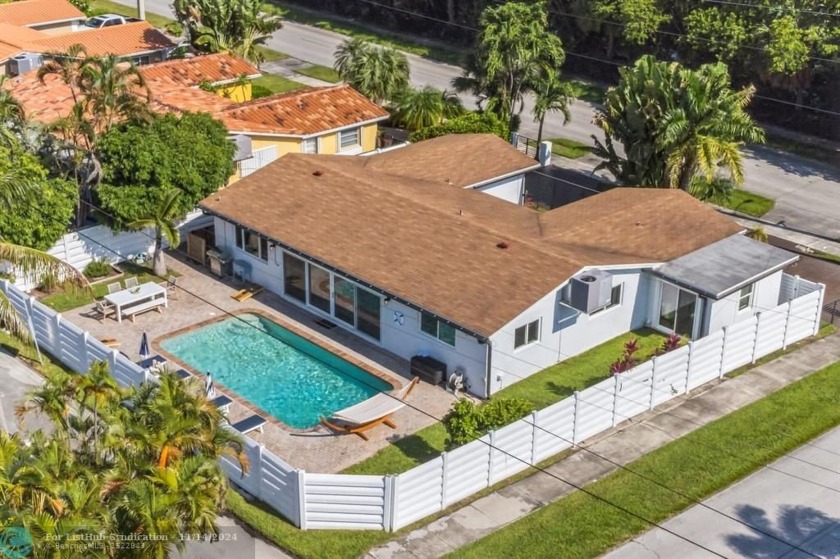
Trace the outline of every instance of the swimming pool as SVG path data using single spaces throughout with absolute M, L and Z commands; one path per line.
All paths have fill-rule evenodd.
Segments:
M 290 427 L 303 429 L 318 425 L 320 415 L 328 416 L 334 412 L 364 400 L 382 391 L 392 390 L 392 385 L 266 318 L 256 314 L 241 314 L 162 341 L 161 348 L 201 373 L 211 372 L 216 381 L 245 399 L 252 402 Z

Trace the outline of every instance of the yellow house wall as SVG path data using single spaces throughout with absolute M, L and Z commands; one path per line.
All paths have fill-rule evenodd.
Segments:
M 221 88 L 216 91 L 217 95 L 231 100 L 235 102 L 244 102 L 250 100 L 252 92 L 250 83 L 246 83 L 244 84 L 236 84 Z
M 377 146 L 376 144 L 378 132 L 378 125 L 374 123 L 362 127 L 361 134 L 362 151 L 366 152 L 375 150 Z
M 335 154 L 337 150 L 337 133 L 331 133 L 319 137 L 319 153 L 324 154 Z

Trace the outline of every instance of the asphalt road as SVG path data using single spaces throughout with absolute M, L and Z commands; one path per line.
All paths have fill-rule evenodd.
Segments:
M 731 518 L 697 505 L 665 523 L 666 528 L 707 548 L 711 552 L 680 539 L 659 528 L 650 531 L 606 555 L 601 559 L 660 559 L 664 558 L 703 559 L 721 556 L 729 558 L 794 559 L 807 558 L 840 559 L 840 426 L 772 464 L 773 470 L 765 468 L 705 501 L 708 506 L 725 513 Z
M 770 221 L 781 222 L 791 228 L 812 232 L 835 239 L 840 238 L 840 169 L 764 147 L 757 146 L 748 148 L 745 160 L 745 189 L 776 199 L 776 208 L 764 217 Z M 332 32 L 291 22 L 284 22 L 284 26 L 267 42 L 267 46 L 301 60 L 325 66 L 332 66 L 334 51 L 347 37 Z M 599 135 L 599 130 L 592 122 L 594 106 L 584 101 L 576 101 L 571 108 L 572 120 L 564 126 L 562 115 L 550 115 L 546 120 L 543 137 L 548 138 L 560 136 L 587 143 L 592 143 L 592 135 Z M 412 84 L 416 86 L 431 85 L 440 89 L 451 89 L 451 80 L 462 73 L 458 67 L 429 60 L 409 54 Z M 523 115 L 521 131 L 524 135 L 536 137 L 538 126 L 530 117 L 532 101 L 528 98 Z M 172 16 L 170 0 L 146 0 L 146 11 Z M 463 100 L 467 107 L 474 107 L 474 99 L 466 96 Z M 122 4 L 134 6 L 135 0 L 115 0 Z M 779 110 L 790 110 L 781 104 Z

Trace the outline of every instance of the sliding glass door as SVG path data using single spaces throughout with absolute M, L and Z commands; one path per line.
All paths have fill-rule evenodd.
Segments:
M 358 318 L 357 329 L 375 339 L 380 340 L 381 300 L 379 296 L 362 288 L 356 287 L 358 310 Z
M 658 323 L 660 327 L 690 338 L 694 337 L 695 318 L 697 306 L 697 295 L 668 283 L 662 282 L 660 299 Z
M 306 302 L 306 262 L 285 252 L 283 257 L 284 279 L 284 291 L 286 295 L 302 302 Z
M 336 291 L 334 316 L 338 319 L 352 326 L 355 326 L 355 299 L 355 285 L 341 277 L 335 275 L 335 293 Z
M 330 272 L 315 265 L 309 264 L 309 304 L 325 312 L 329 313 L 331 308 L 332 292 L 330 278 Z

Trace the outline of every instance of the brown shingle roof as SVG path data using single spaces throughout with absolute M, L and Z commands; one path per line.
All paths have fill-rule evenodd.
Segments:
M 77 19 L 83 20 L 86 16 L 77 8 L 65 0 L 19 0 L 0 5 L 0 21 L 14 25 L 23 26 Z
M 33 42 L 28 45 L 28 50 L 39 52 L 64 52 L 70 47 L 78 43 L 85 47 L 89 55 L 102 56 L 108 55 L 125 56 L 175 47 L 174 43 L 165 35 L 151 26 L 148 22 L 140 21 L 120 25 L 51 36 Z
M 139 68 L 147 82 L 155 81 L 172 86 L 189 87 L 198 87 L 203 82 L 215 84 L 236 80 L 242 76 L 255 77 L 260 75 L 260 71 L 248 62 L 225 52 L 181 59 L 176 59 L 143 66 Z
M 585 266 L 660 262 L 670 260 L 740 231 L 736 224 L 680 190 L 619 188 L 544 214 L 471 190 L 452 188 L 444 184 L 371 172 L 363 158 L 290 154 L 203 201 L 199 206 L 261 233 L 486 337 L 492 334 Z M 490 165 L 478 150 L 463 164 Z M 508 249 L 497 248 L 500 241 L 507 241 Z
M 266 97 L 239 104 L 215 116 L 226 123 L 231 131 L 298 136 L 307 136 L 368 121 L 386 119 L 389 113 L 349 86 L 343 84 L 335 86 L 300 90 Z
M 502 176 L 523 172 L 539 167 L 539 163 L 519 151 L 508 142 L 492 134 L 451 134 L 413 144 L 409 150 L 402 148 L 388 151 L 368 157 L 367 168 L 373 171 L 382 172 L 394 175 L 421 179 L 461 187 L 475 186 Z M 472 160 L 477 153 L 481 154 L 483 165 L 464 164 Z

